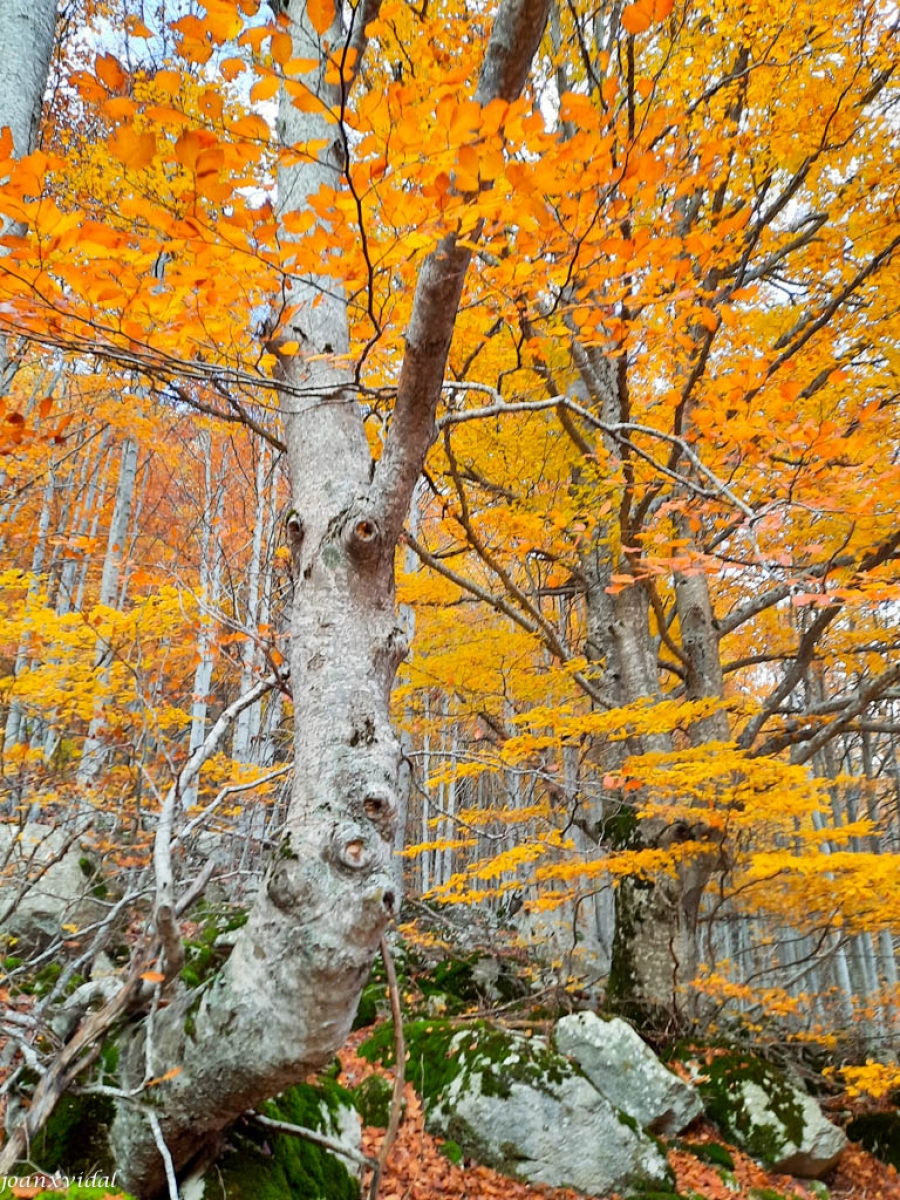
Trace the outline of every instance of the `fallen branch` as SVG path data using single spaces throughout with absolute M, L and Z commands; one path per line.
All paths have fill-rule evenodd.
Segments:
M 255 1111 L 251 1111 L 245 1114 L 246 1118 L 263 1127 L 279 1133 L 299 1138 L 319 1146 L 364 1168 L 375 1169 L 376 1160 L 316 1131 L 300 1126 L 268 1117 Z

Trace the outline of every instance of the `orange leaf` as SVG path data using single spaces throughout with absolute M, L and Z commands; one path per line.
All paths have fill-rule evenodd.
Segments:
M 267 75 L 255 83 L 250 91 L 250 101 L 257 102 L 268 100 L 272 98 L 277 94 L 280 84 L 279 78 L 273 75 Z
M 125 18 L 125 28 L 127 33 L 132 36 L 138 38 L 149 39 L 153 37 L 152 31 L 141 21 L 136 16 L 130 15 Z
M 317 33 L 322 36 L 327 33 L 330 28 L 335 16 L 335 6 L 332 0 L 307 0 L 307 12 L 310 22 Z
M 172 70 L 161 70 L 155 73 L 153 83 L 169 95 L 174 95 L 179 91 L 182 80 L 180 73 Z
M 156 151 L 156 138 L 152 132 L 138 133 L 133 126 L 120 126 L 108 142 L 111 152 L 126 165 L 138 169 L 146 168 L 154 158 Z
M 622 25 L 626 32 L 634 35 L 645 31 L 653 24 L 664 20 L 672 11 L 674 0 L 637 0 L 637 2 L 627 5 L 622 13 Z
M 272 58 L 279 66 L 283 66 L 291 57 L 293 49 L 293 43 L 290 34 L 283 32 L 274 32 L 271 38 L 271 54 Z
M 232 81 L 245 70 L 246 65 L 242 59 L 237 57 L 231 57 L 222 61 L 220 65 L 220 69 L 224 79 L 229 82 Z
M 114 56 L 108 54 L 103 56 L 97 56 L 95 63 L 95 72 L 98 79 L 111 91 L 115 92 L 119 90 L 125 85 L 127 77 L 124 71 Z
M 627 5 L 622 12 L 621 23 L 627 33 L 635 35 L 646 31 L 652 23 L 652 19 L 647 10 L 648 5 L 639 3 Z
M 155 1086 L 177 1076 L 184 1069 L 180 1066 L 176 1066 L 167 1071 L 161 1076 L 155 1078 L 149 1081 L 145 1086 L 150 1087 Z

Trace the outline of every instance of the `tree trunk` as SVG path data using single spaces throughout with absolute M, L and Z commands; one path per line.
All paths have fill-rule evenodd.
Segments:
M 120 467 L 101 580 L 98 604 L 111 609 L 118 604 L 120 575 L 126 552 L 138 464 L 138 445 L 130 438 L 123 443 Z M 102 735 L 106 697 L 102 694 L 109 681 L 109 670 L 112 660 L 112 648 L 101 639 L 97 642 L 94 671 L 102 692 L 96 700 L 94 712 L 85 741 L 78 772 L 78 783 L 83 786 L 91 786 L 101 771 L 107 755 Z
M 400 750 L 387 708 L 394 674 L 407 649 L 394 601 L 394 555 L 409 503 L 434 433 L 434 418 L 465 274 L 473 251 L 449 234 L 423 265 L 413 304 L 392 423 L 380 461 L 373 463 L 346 358 L 350 341 L 345 300 L 333 279 L 292 279 L 289 300 L 294 310 L 285 336 L 300 343 L 301 353 L 282 361 L 283 404 L 294 505 L 287 522 L 296 582 L 291 644 L 295 737 L 294 791 L 282 841 L 269 866 L 249 919 L 224 967 L 199 996 L 176 985 L 154 1018 L 152 1039 L 139 1029 L 122 1051 L 121 1076 L 126 1089 L 179 1065 L 179 1074 L 153 1090 L 159 1122 L 176 1169 L 182 1171 L 217 1133 L 248 1108 L 303 1078 L 309 1069 L 326 1063 L 346 1038 L 381 935 L 400 905 L 391 860 L 399 798 Z M 522 89 L 546 21 L 548 0 L 503 0 L 496 18 L 475 98 L 480 103 L 514 99 Z M 326 144 L 319 158 L 284 170 L 279 181 L 281 215 L 302 212 L 322 186 L 338 187 L 344 163 L 336 125 L 320 113 L 301 113 L 283 100 L 279 124 L 285 143 Z M 125 1186 L 146 1198 L 164 1189 L 163 1163 L 150 1126 L 140 1109 L 123 1102 L 113 1125 L 113 1144 Z M 291 7 L 290 27 L 296 59 L 321 59 L 323 46 L 303 14 Z M 320 70 L 317 89 L 325 111 L 340 99 Z M 334 27 L 332 45 L 344 36 Z
M 21 159 L 33 150 L 53 48 L 57 14 L 57 0 L 3 0 L 0 10 L 0 61 L 3 65 L 0 75 L 0 128 L 8 126 L 12 135 L 14 156 Z M 0 396 L 6 396 L 16 368 L 14 356 L 5 337 L 0 337 Z M 8 219 L 0 216 L 0 239 L 21 231 Z M 0 257 L 6 252 L 0 244 Z

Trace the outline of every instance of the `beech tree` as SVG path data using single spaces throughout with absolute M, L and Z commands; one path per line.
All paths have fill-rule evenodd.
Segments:
M 400 904 L 390 861 L 399 796 L 400 752 L 388 711 L 392 679 L 407 650 L 394 602 L 394 555 L 411 496 L 435 432 L 435 416 L 458 305 L 477 230 L 464 239 L 447 231 L 419 269 L 389 427 L 377 461 L 366 436 L 351 348 L 347 291 L 325 253 L 319 272 L 308 272 L 288 254 L 272 341 L 293 496 L 288 522 L 295 588 L 290 657 L 296 736 L 293 792 L 287 825 L 246 925 L 224 969 L 199 999 L 178 980 L 182 961 L 169 843 L 176 808 L 195 771 L 196 753 L 172 787 L 160 812 L 155 855 L 157 889 L 151 937 L 111 1007 L 120 1015 L 134 1002 L 155 949 L 160 953 L 158 985 L 167 1004 L 153 1011 L 151 1038 L 141 1026 L 124 1042 L 120 1068 L 121 1100 L 111 1136 L 126 1187 L 148 1198 L 166 1189 L 166 1156 L 179 1174 L 241 1113 L 327 1062 L 344 1041 L 381 935 Z M 377 2 L 346 12 L 324 3 L 284 5 L 271 35 L 279 60 L 304 64 L 303 104 L 282 89 L 278 135 L 295 160 L 279 167 L 276 226 L 285 239 L 329 219 L 321 200 L 349 188 L 343 109 L 365 77 L 367 30 L 379 12 Z M 23 219 L 36 188 L 28 156 L 46 76 L 56 4 L 5 4 L 0 19 L 0 47 L 25 70 L 4 96 L 3 112 L 15 114 L 5 162 L 19 182 Z M 500 5 L 485 43 L 472 102 L 479 110 L 514 101 L 521 93 L 546 22 L 548 0 L 517 0 Z M 3 1150 L 4 1170 L 19 1158 L 66 1085 L 89 1057 L 98 1026 L 95 1013 L 38 1085 L 31 1107 Z M 214 3 L 205 29 L 195 16 L 181 19 L 184 33 L 221 44 L 243 27 L 237 5 Z M 125 1097 L 152 1076 L 164 1076 L 150 1109 Z M 120 67 L 101 61 L 97 73 L 114 86 L 124 80 Z M 17 317 L 37 334 L 37 310 L 23 302 Z M 203 144 L 190 150 L 201 192 Z M 119 144 L 132 156 L 130 138 L 154 138 L 129 127 Z M 72 310 L 71 278 L 58 292 L 59 303 Z M 110 352 L 100 338 L 80 347 Z M 187 1010 L 196 1010 L 187 1034 Z M 4 325 L 14 324 L 8 305 Z
M 40 722 L 64 727 L 81 776 L 40 798 L 126 811 L 137 843 L 155 833 L 153 918 L 119 991 L 77 1031 L 48 1068 L 3 1161 L 12 1163 L 112 1023 L 130 1014 L 113 1136 L 125 1180 L 144 1196 L 162 1191 L 167 1161 L 181 1175 L 230 1120 L 329 1057 L 345 1036 L 376 945 L 400 898 L 389 855 L 403 814 L 400 749 L 387 706 L 409 626 L 396 615 L 394 562 L 404 561 L 403 601 L 415 605 L 422 657 L 404 668 L 403 694 L 430 803 L 413 814 L 425 845 L 421 881 L 446 898 L 476 899 L 526 881 L 534 908 L 568 900 L 579 914 L 611 883 L 616 913 L 609 995 L 629 1012 L 682 1015 L 723 961 L 754 957 L 744 917 L 759 912 L 768 932 L 804 912 L 796 969 L 826 946 L 848 1008 L 856 970 L 869 994 L 895 982 L 893 863 L 877 823 L 895 801 L 897 528 L 896 12 L 887 3 L 723 6 L 698 0 L 555 6 L 504 0 L 495 14 L 461 2 L 329 1 L 212 0 L 162 13 L 153 28 L 127 6 L 101 6 L 96 40 L 60 36 L 39 146 L 33 138 L 51 52 L 54 3 L 0 12 L 0 45 L 23 70 L 4 103 L 12 135 L 0 138 L 0 330 L 4 338 L 10 527 L 29 471 L 36 479 L 11 602 L 8 739 L 19 803 L 48 761 Z M 262 696 L 291 691 L 296 756 L 289 814 L 252 913 L 228 963 L 198 995 L 180 983 L 180 915 L 193 892 L 171 850 L 193 815 L 205 764 L 234 728 L 234 759 L 244 760 Z M 135 584 L 127 612 L 121 608 L 122 532 L 133 525 L 133 445 L 152 457 L 158 534 L 174 561 Z M 174 430 L 206 465 L 197 483 L 199 560 L 187 569 L 169 545 L 181 521 L 162 465 Z M 288 462 L 291 498 L 262 513 L 257 482 L 239 550 L 235 473 L 272 455 Z M 79 463 L 85 503 L 53 532 L 55 484 L 99 411 L 108 428 Z M 166 702 L 154 707 L 103 649 L 129 636 L 167 682 Z M 262 543 L 273 528 L 285 533 L 268 569 L 293 596 L 289 645 L 260 599 Z M 122 763 L 159 792 L 158 812 L 110 799 Z M 155 756 L 123 750 L 143 704 Z M 240 660 L 223 666 L 215 616 L 241 644 Z M 80 680 L 62 698 L 63 648 L 74 645 Z M 153 1079 L 155 1106 L 142 1107 L 140 1085 Z M 53 649 L 40 661 L 39 620 Z

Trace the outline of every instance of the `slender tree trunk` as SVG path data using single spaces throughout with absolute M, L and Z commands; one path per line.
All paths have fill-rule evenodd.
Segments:
M 268 458 L 264 442 L 260 448 L 256 474 L 256 507 L 250 557 L 247 572 L 247 587 L 244 620 L 245 627 L 255 633 L 261 618 L 260 595 L 262 571 L 263 537 L 267 522 L 265 482 Z M 254 736 L 259 731 L 260 717 L 259 705 L 245 710 L 240 715 L 236 724 L 232 752 L 234 759 L 240 762 L 252 761 L 251 747 Z M 242 665 L 240 691 L 245 693 L 252 685 L 255 671 L 258 667 L 258 652 L 256 642 L 251 638 L 243 644 L 241 652 Z
M 201 604 L 206 608 L 213 608 L 218 604 L 221 587 L 222 555 L 218 537 L 224 503 L 223 480 L 226 468 L 225 460 L 216 476 L 213 471 L 211 438 L 208 430 L 203 430 L 199 438 L 203 456 L 204 484 L 204 513 L 200 552 L 199 589 Z M 191 718 L 188 751 L 188 759 L 197 751 L 204 741 L 215 657 L 214 636 L 214 620 L 208 611 L 200 611 L 197 641 L 197 662 L 192 689 Z M 196 801 L 197 787 L 194 781 L 181 796 L 182 806 L 188 810 Z M 241 687 L 241 694 L 249 690 L 249 686 Z
M 119 474 L 102 573 L 98 603 L 103 607 L 114 608 L 118 601 L 120 576 L 127 543 L 137 471 L 138 444 L 130 438 L 123 443 Z M 95 667 L 96 678 L 101 690 L 85 741 L 78 772 L 78 782 L 84 786 L 91 784 L 100 773 L 106 755 L 101 732 L 104 724 L 105 697 L 101 693 L 108 683 L 112 649 L 104 642 L 99 641 L 96 648 Z
M 30 153 L 34 147 L 53 48 L 57 16 L 57 0 L 3 0 L 0 10 L 0 97 L 0 128 L 8 126 L 12 135 L 14 156 L 19 159 Z M 5 337 L 0 337 L 0 397 L 7 394 L 17 367 L 15 353 Z M 0 239 L 21 231 L 7 218 L 0 216 Z M 0 257 L 6 252 L 0 244 Z

